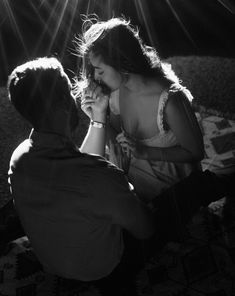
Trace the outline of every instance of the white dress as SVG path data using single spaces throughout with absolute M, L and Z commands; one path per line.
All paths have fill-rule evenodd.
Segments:
M 189 175 L 194 169 L 200 169 L 200 163 L 176 163 L 164 161 L 148 160 L 138 159 L 133 156 L 130 160 L 126 159 L 120 148 L 118 150 L 111 142 L 110 149 L 110 161 L 114 162 L 119 167 L 123 168 L 123 164 L 129 165 L 126 170 L 129 180 L 133 185 L 137 194 L 145 200 L 148 201 L 153 199 L 162 192 L 177 182 Z M 171 130 L 164 129 L 164 110 L 168 97 L 169 92 L 173 91 L 183 91 L 187 93 L 187 89 L 182 87 L 178 88 L 173 87 L 162 92 L 160 96 L 157 114 L 157 121 L 159 132 L 151 138 L 137 140 L 145 146 L 158 147 L 164 148 L 176 146 L 178 144 L 175 136 Z M 112 112 L 116 115 L 121 115 L 119 111 L 119 96 L 117 92 L 110 98 L 110 112 Z M 134 138 L 134 137 L 124 131 L 128 136 Z M 190 96 L 187 95 L 190 101 Z

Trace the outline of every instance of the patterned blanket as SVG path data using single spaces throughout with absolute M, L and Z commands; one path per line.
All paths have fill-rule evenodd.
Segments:
M 224 200 L 220 201 L 221 205 L 217 204 L 213 204 L 208 208 L 202 208 L 194 217 L 192 221 L 187 227 L 188 232 L 183 243 L 172 242 L 168 243 L 164 248 L 147 262 L 145 268 L 141 270 L 136 279 L 136 283 L 138 294 L 144 296 L 199 296 L 203 295 L 218 296 L 230 296 L 235 295 L 235 224 L 231 223 L 228 227 L 221 222 L 220 210 Z M 39 296 L 43 295 L 50 296 L 73 296 L 77 295 L 82 296 L 96 296 L 100 295 L 98 290 L 95 285 L 66 280 L 48 274 L 44 272 L 31 247 L 27 237 L 23 237 L 11 242 L 4 254 L 0 258 L 0 295 L 9 296 Z
M 201 113 L 200 115 L 199 122 L 200 123 L 204 138 L 205 150 L 205 157 L 202 162 L 203 169 L 207 169 L 212 170 L 218 168 L 223 168 L 228 167 L 235 164 L 235 121 L 226 119 L 222 117 L 209 115 Z

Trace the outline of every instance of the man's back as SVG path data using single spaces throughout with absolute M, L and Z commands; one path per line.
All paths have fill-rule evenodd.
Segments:
M 33 132 L 31 138 L 22 143 L 15 151 L 11 160 L 10 179 L 13 196 L 24 228 L 40 261 L 48 271 L 64 277 L 82 280 L 94 280 L 106 276 L 119 263 L 123 250 L 121 227 L 112 223 L 112 217 L 103 214 L 103 205 L 113 203 L 115 208 L 115 200 L 121 195 L 131 195 L 126 182 L 120 171 L 100 157 L 83 154 L 76 150 L 74 146 L 65 139 L 53 134 L 46 134 Z M 119 191 L 115 193 L 115 187 Z
M 91 123 L 86 136 L 79 150 L 74 145 L 72 136 L 78 125 L 79 120 L 75 98 L 72 92 L 72 85 L 60 62 L 55 58 L 42 57 L 25 63 L 15 68 L 9 77 L 8 82 L 9 98 L 18 112 L 30 123 L 37 132 L 33 131 L 32 135 L 16 149 L 12 156 L 9 173 L 12 193 L 24 229 L 31 242 L 37 256 L 47 271 L 65 277 L 87 281 L 100 279 L 109 275 L 121 260 L 123 249 L 122 229 L 126 230 L 139 239 L 149 238 L 155 230 L 153 214 L 130 190 L 127 181 L 122 172 L 101 157 L 87 154 L 92 152 L 90 148 L 97 139 L 100 147 L 98 154 L 104 156 L 105 132 L 105 124 L 96 121 L 96 125 Z M 93 114 L 96 120 L 105 120 L 108 98 L 103 95 L 95 102 L 99 104 Z

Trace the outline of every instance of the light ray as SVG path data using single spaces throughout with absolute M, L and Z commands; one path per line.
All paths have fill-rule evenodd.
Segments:
M 217 11 L 218 15 L 215 15 L 218 19 L 215 23 L 213 16 L 214 16 L 213 6 L 209 6 L 209 8 L 206 6 L 207 9 L 210 9 L 211 13 L 212 14 L 208 14 L 207 10 L 202 7 L 198 6 L 197 3 L 191 3 L 188 2 L 184 4 L 185 13 L 189 15 L 191 24 L 195 23 L 199 25 L 195 28 L 194 26 L 194 33 L 195 38 L 200 40 L 201 36 L 197 32 L 197 30 L 203 30 L 202 35 L 208 37 L 203 37 L 206 38 L 211 39 L 211 42 L 216 42 L 213 40 L 217 39 L 216 43 L 219 47 L 219 41 L 222 46 L 228 46 L 229 48 L 229 38 L 226 38 L 225 32 L 225 29 L 226 20 L 223 20 L 222 13 L 222 9 L 221 9 Z M 203 47 L 205 43 L 203 45 L 199 40 L 199 47 Z M 229 32 L 229 24 L 228 26 L 228 31 L 226 31 L 227 32 Z M 222 24 L 221 22 L 223 22 L 223 26 Z
M 45 6 L 48 12 L 49 10 L 50 12 L 50 14 L 47 20 L 48 21 L 44 21 L 43 19 L 43 29 L 42 33 L 41 33 L 37 43 L 34 50 L 34 54 L 38 52 L 38 49 L 41 44 L 46 33 L 48 32 L 50 36 L 53 36 L 53 32 L 51 28 L 50 24 L 56 21 L 57 17 L 57 15 L 55 12 L 57 8 L 58 4 L 59 6 L 59 1 L 57 0 L 57 2 L 54 6 L 50 6 L 48 2 L 45 2 Z
M 68 0 L 65 0 L 63 7 L 58 20 L 57 24 L 53 33 L 53 35 L 51 39 L 51 41 L 49 45 L 48 50 L 50 51 L 54 42 L 58 32 L 63 20 L 67 6 L 68 2 Z
M 71 30 L 75 15 L 77 11 L 78 3 L 79 0 L 75 0 L 75 5 L 71 8 L 72 12 L 70 19 L 70 21 L 68 27 L 66 25 L 66 33 L 65 35 L 66 37 L 64 41 L 63 47 L 61 53 L 61 55 L 62 59 L 65 53 L 66 48 L 68 40 L 69 39 Z
M 4 24 L 4 23 L 7 19 L 7 15 L 6 14 L 3 18 L 2 15 L 0 21 L 0 26 Z
M 229 11 L 233 14 L 235 14 L 235 4 L 233 3 L 231 2 L 233 1 L 227 0 L 216 0 L 218 1 Z
M 11 7 L 8 1 L 9 0 L 4 0 L 4 2 L 6 9 L 8 15 L 12 26 L 13 30 L 16 31 L 18 38 L 19 38 L 25 52 L 28 57 L 29 55 L 29 54 L 26 46 L 22 35 L 19 27 L 15 18 Z
M 48 0 L 41 0 L 41 2 L 39 6 L 40 7 L 44 5 L 44 3 Z
M 153 25 L 150 17 L 147 20 L 146 15 L 151 16 L 151 15 L 148 10 L 147 12 L 147 7 L 145 1 L 142 2 L 141 0 L 135 0 L 135 5 L 144 22 L 144 24 L 146 28 L 149 40 L 150 40 L 151 46 L 156 46 L 157 43 L 158 45 L 156 34 L 156 30 Z M 154 31 L 154 35 L 153 33 Z
M 39 19 L 42 25 L 43 23 L 44 25 L 44 21 L 40 14 L 39 15 L 38 11 L 37 7 L 36 7 L 34 2 L 32 1 L 31 0 L 30 4 L 35 13 Z M 40 9 L 41 5 L 41 3 L 39 7 Z
M 3 58 L 1 59 L 3 63 L 3 66 L 2 66 L 4 70 L 7 75 L 9 74 L 9 69 L 7 61 L 7 57 L 6 52 L 4 47 L 4 43 L 2 39 L 2 35 L 0 32 L 0 51 L 1 55 Z
M 165 1 L 169 7 L 174 16 L 178 22 L 180 26 L 184 32 L 185 34 L 191 42 L 192 43 L 194 47 L 198 49 L 197 45 L 196 44 L 190 34 L 181 20 L 179 16 L 173 7 L 170 2 L 170 0 L 165 0 Z

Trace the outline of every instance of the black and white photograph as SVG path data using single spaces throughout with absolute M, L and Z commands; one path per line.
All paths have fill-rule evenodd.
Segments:
M 0 0 L 0 296 L 202 296 L 211 295 L 235 296 L 235 48 L 235 2 L 231 0 Z

